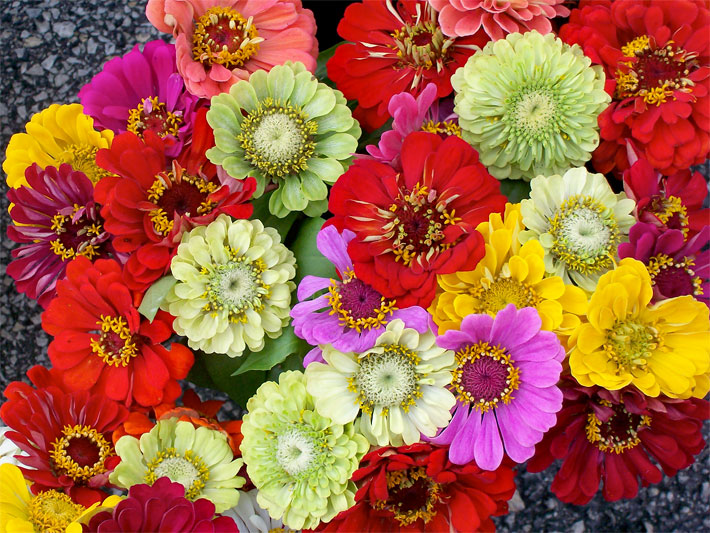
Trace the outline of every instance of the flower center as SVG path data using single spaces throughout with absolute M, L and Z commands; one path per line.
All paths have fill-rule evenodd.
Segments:
M 127 125 L 127 130 L 134 133 L 142 138 L 143 134 L 146 130 L 151 130 L 161 137 L 165 137 L 169 135 L 177 137 L 183 122 L 182 111 L 177 111 L 174 113 L 167 110 L 166 104 L 159 101 L 157 97 L 149 97 L 141 100 L 137 107 L 130 110 Z
M 356 278 L 352 270 L 345 271 L 343 283 L 332 281 L 327 297 L 332 308 L 330 314 L 337 314 L 342 326 L 362 332 L 362 330 L 378 328 L 388 323 L 388 318 L 396 309 L 394 300 L 388 301 L 377 291 L 369 285 Z
M 448 50 L 455 40 L 446 37 L 439 26 L 437 20 L 437 15 L 431 6 L 426 5 L 424 13 L 417 17 L 416 21 L 412 20 L 413 24 L 407 23 L 401 28 L 390 34 L 394 41 L 390 46 L 395 52 L 400 61 L 396 68 L 414 68 L 418 71 L 435 68 L 440 72 L 450 59 Z M 421 77 L 420 73 L 413 82 L 413 86 L 418 86 Z
M 506 99 L 504 111 L 502 117 L 489 117 L 488 121 L 492 123 L 502 119 L 510 130 L 510 134 L 521 140 L 544 142 L 559 134 L 564 124 L 561 116 L 558 112 L 558 99 L 557 90 L 550 80 L 540 79 L 520 88 Z M 567 134 L 562 133 L 563 139 L 568 139 Z
M 399 405 L 407 413 L 410 406 L 415 404 L 416 399 L 422 396 L 418 382 L 419 376 L 416 370 L 416 365 L 420 363 L 420 358 L 412 351 L 403 346 L 395 344 L 384 345 L 381 353 L 368 353 L 361 359 L 359 368 L 356 374 L 349 378 L 349 389 L 359 394 L 358 401 L 363 412 L 371 413 L 374 406 L 383 407 L 383 416 L 389 413 L 389 408 Z
M 75 204 L 71 215 L 57 214 L 53 216 L 51 230 L 58 236 L 49 242 L 50 248 L 53 253 L 61 257 L 62 261 L 68 261 L 77 256 L 85 256 L 91 261 L 103 253 L 103 245 L 108 239 L 108 235 L 103 228 L 103 220 L 99 213 L 99 208 L 95 206 L 88 207 Z
M 236 11 L 228 7 L 218 7 L 209 8 L 195 23 L 192 40 L 192 51 L 193 59 L 207 66 L 214 64 L 219 64 L 229 69 L 241 67 L 259 51 L 259 43 L 265 40 L 258 36 L 257 30 L 253 23 L 252 17 L 245 19 Z
M 192 501 L 199 496 L 209 478 L 209 469 L 203 460 L 191 450 L 186 450 L 182 455 L 174 448 L 168 448 L 158 452 L 148 464 L 148 469 L 144 475 L 145 482 L 151 485 L 161 477 L 168 477 L 171 481 L 181 483 L 185 488 L 185 498 Z
M 94 185 L 102 178 L 112 174 L 98 166 L 95 159 L 98 148 L 90 145 L 82 145 L 74 144 L 66 147 L 56 158 L 58 165 L 64 163 L 70 164 L 73 169 L 84 173 L 90 180 Z
M 277 437 L 276 454 L 276 458 L 280 466 L 292 477 L 296 477 L 307 472 L 311 467 L 317 454 L 316 446 L 312 438 L 303 432 L 296 428 L 291 428 Z
M 424 467 L 416 467 L 405 470 L 398 470 L 387 472 L 386 477 L 388 493 L 388 499 L 374 501 L 373 508 L 390 511 L 402 527 L 410 526 L 421 519 L 424 523 L 428 523 L 437 513 L 436 506 L 443 501 L 441 485 L 428 476 Z
M 40 531 L 44 533 L 64 533 L 68 525 L 81 515 L 85 508 L 81 505 L 74 503 L 68 495 L 59 492 L 55 490 L 49 490 L 40 493 L 32 497 L 28 505 L 28 516 L 29 520 L 33 525 L 35 531 Z
M 390 220 L 383 228 L 386 239 L 393 239 L 392 248 L 396 261 L 401 260 L 407 267 L 415 260 L 421 264 L 423 260 L 428 260 L 436 254 L 451 247 L 458 239 L 447 242 L 445 231 L 446 225 L 454 225 L 462 219 L 455 217 L 455 211 L 448 213 L 445 202 L 436 202 L 437 194 L 435 190 L 431 190 L 417 183 L 411 191 L 400 191 L 398 197 L 390 207 L 386 215 Z
M 642 428 L 650 426 L 651 418 L 645 415 L 630 414 L 622 405 L 613 405 L 605 400 L 600 400 L 600 404 L 612 408 L 613 412 L 605 422 L 601 421 L 592 410 L 587 414 L 586 435 L 588 441 L 594 444 L 603 452 L 620 454 L 634 447 L 640 443 L 638 433 Z
M 317 122 L 313 121 L 298 107 L 268 97 L 259 103 L 257 109 L 250 113 L 243 119 L 240 133 L 237 138 L 245 152 L 244 158 L 266 175 L 274 178 L 297 174 L 308 168 L 307 162 L 315 150 L 314 137 L 318 130 Z
M 476 314 L 486 313 L 494 315 L 499 311 L 505 308 L 508 304 L 513 304 L 519 309 L 526 307 L 536 307 L 540 302 L 540 298 L 532 288 L 526 283 L 522 283 L 504 275 L 500 275 L 492 280 L 486 277 L 482 278 L 479 286 L 475 287 L 470 290 L 472 296 L 478 300 L 477 304 L 474 310 Z
M 648 360 L 656 350 L 662 348 L 663 342 L 658 331 L 654 327 L 631 320 L 617 321 L 607 333 L 603 347 L 613 361 L 627 370 L 638 368 L 645 369 Z
M 453 120 L 435 122 L 434 120 L 430 119 L 423 123 L 420 129 L 422 131 L 438 134 L 443 137 L 452 136 L 456 136 L 462 139 L 462 131 L 459 125 Z
M 460 401 L 470 403 L 472 407 L 482 412 L 496 408 L 501 400 L 506 405 L 513 399 L 512 393 L 519 388 L 520 370 L 514 366 L 514 362 L 506 351 L 496 346 L 492 346 L 485 342 L 481 342 L 465 347 L 456 352 L 457 368 L 453 371 L 452 386 Z
M 695 266 L 694 260 L 691 258 L 684 257 L 682 261 L 677 262 L 666 254 L 658 254 L 650 259 L 647 268 L 654 284 L 662 295 L 668 298 L 686 295 L 691 295 L 698 296 L 703 294 L 702 283 L 701 277 L 696 276 L 692 268 Z
M 571 197 L 562 204 L 551 221 L 549 231 L 553 238 L 553 246 L 551 250 L 554 256 L 566 264 L 567 268 L 586 274 L 596 273 L 609 268 L 613 265 L 613 256 L 620 238 L 617 222 L 612 211 L 590 196 L 575 195 Z
M 668 197 L 657 195 L 652 198 L 647 208 L 656 216 L 659 221 L 671 229 L 680 229 L 687 238 L 689 226 L 689 222 L 687 214 L 687 208 L 683 205 L 682 201 L 679 197 L 673 196 Z
M 262 275 L 267 268 L 266 264 L 260 259 L 253 261 L 246 256 L 240 255 L 239 251 L 225 245 L 225 251 L 229 258 L 228 263 L 203 267 L 201 272 L 206 278 L 207 289 L 202 298 L 207 298 L 208 302 L 203 309 L 216 315 L 218 312 L 227 314 L 227 318 L 234 323 L 240 322 L 247 323 L 247 310 L 252 309 L 258 312 L 264 308 L 264 301 L 270 297 L 270 286 L 263 282 Z
M 76 426 L 65 426 L 62 431 L 62 436 L 53 442 L 50 456 L 53 468 L 62 475 L 66 475 L 78 482 L 85 483 L 95 476 L 107 472 L 103 462 L 110 456 L 114 455 L 113 446 L 95 429 L 89 426 L 74 425 Z
M 697 65 L 697 54 L 688 52 L 674 45 L 672 40 L 660 49 L 653 39 L 647 35 L 643 35 L 634 39 L 622 47 L 622 52 L 630 61 L 621 61 L 615 75 L 617 83 L 615 99 L 642 97 L 646 103 L 659 106 L 670 96 L 675 100 L 674 91 L 691 92 L 694 84 L 687 76 Z
M 124 317 L 113 317 L 100 315 L 100 320 L 96 322 L 100 329 L 100 333 L 98 338 L 92 338 L 90 344 L 92 352 L 99 356 L 104 362 L 110 366 L 126 366 L 130 363 L 131 359 L 140 354 L 140 336 L 132 334 Z

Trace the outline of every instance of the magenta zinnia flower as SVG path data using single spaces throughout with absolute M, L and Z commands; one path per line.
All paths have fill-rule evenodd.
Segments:
M 98 127 L 112 130 L 117 134 L 130 131 L 140 136 L 148 128 L 169 141 L 168 154 L 174 156 L 180 153 L 186 140 L 190 138 L 198 98 L 187 92 L 183 79 L 177 71 L 175 46 L 156 39 L 147 43 L 141 53 L 138 44 L 128 53 L 107 62 L 100 73 L 81 89 L 78 96 L 84 108 L 84 113 L 92 117 Z
M 677 229 L 662 229 L 651 223 L 638 222 L 629 231 L 629 242 L 620 244 L 618 248 L 619 258 L 632 257 L 646 264 L 653 284 L 654 297 L 653 302 L 685 295 L 690 295 L 710 306 L 710 250 L 705 249 L 710 242 L 710 226 L 705 226 L 689 240 L 685 241 L 683 230 Z
M 295 333 L 312 345 L 331 344 L 339 351 L 360 353 L 374 346 L 377 339 L 385 330 L 387 323 L 395 319 L 402 319 L 407 326 L 423 333 L 428 330 L 428 313 L 423 308 L 415 306 L 402 309 L 398 309 L 396 300 L 386 298 L 371 286 L 356 277 L 353 268 L 353 264 L 347 252 L 348 244 L 356 234 L 346 229 L 341 235 L 333 225 L 322 229 L 317 236 L 317 246 L 321 253 L 335 265 L 340 280 L 306 275 L 298 287 L 297 295 L 300 301 L 291 311 Z M 329 291 L 311 300 L 306 300 L 325 288 Z
M 450 330 L 436 340 L 440 347 L 455 350 L 458 367 L 454 370 L 451 388 L 458 398 L 451 422 L 432 442 L 439 444 L 450 444 L 450 460 L 457 464 L 465 464 L 474 459 L 477 465 L 486 470 L 494 470 L 501 464 L 504 450 L 512 460 L 521 463 L 533 456 L 536 444 L 542 439 L 545 432 L 556 424 L 556 414 L 561 408 L 563 395 L 557 386 L 565 353 L 554 333 L 541 330 L 541 320 L 535 308 L 516 309 L 511 303 L 494 317 L 487 315 L 469 315 L 462 321 L 460 330 Z
M 45 309 L 55 294 L 56 281 L 64 278 L 67 264 L 74 257 L 83 256 L 91 260 L 105 257 L 114 252 L 108 233 L 104 231 L 102 218 L 99 213 L 100 207 L 94 203 L 92 183 L 84 173 L 73 170 L 69 164 L 62 164 L 58 169 L 49 165 L 43 170 L 36 164 L 26 169 L 25 175 L 28 185 L 8 190 L 9 201 L 14 204 L 9 214 L 16 224 L 7 228 L 9 238 L 15 242 L 24 244 L 11 252 L 15 259 L 7 267 L 7 273 L 15 280 L 18 291 L 37 301 Z
M 125 531 L 158 532 L 172 531 L 177 532 L 196 532 L 207 533 L 211 532 L 238 533 L 238 529 L 233 519 L 227 516 L 215 516 L 215 505 L 207 499 L 199 499 L 193 502 L 184 497 L 185 489 L 181 483 L 173 482 L 167 477 L 161 477 L 151 485 L 140 484 L 130 487 L 128 496 L 109 511 L 101 511 L 92 517 L 84 531 L 118 532 Z

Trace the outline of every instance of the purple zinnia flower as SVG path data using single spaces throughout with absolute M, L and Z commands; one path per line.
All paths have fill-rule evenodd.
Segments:
M 392 129 L 382 134 L 378 145 L 369 145 L 365 148 L 373 158 L 383 163 L 389 164 L 396 168 L 400 167 L 400 155 L 403 139 L 409 134 L 416 131 L 426 131 L 439 134 L 443 136 L 454 135 L 461 137 L 461 130 L 458 124 L 458 117 L 453 111 L 454 103 L 452 98 L 437 101 L 437 86 L 433 83 L 429 83 L 416 99 L 410 93 L 405 92 L 394 95 L 390 100 L 388 106 L 388 111 L 393 118 Z
M 710 307 L 710 250 L 705 249 L 710 241 L 710 226 L 705 226 L 687 242 L 682 229 L 664 229 L 652 224 L 639 222 L 630 228 L 629 242 L 618 245 L 619 258 L 632 257 L 646 264 L 653 284 L 653 302 L 689 294 Z
M 103 70 L 81 89 L 78 95 L 85 113 L 93 118 L 97 127 L 111 129 L 117 134 L 130 131 L 140 136 L 148 128 L 162 137 L 175 141 L 166 152 L 169 156 L 177 156 L 181 151 L 184 143 L 191 135 L 198 98 L 186 91 L 183 79 L 177 71 L 174 45 L 157 40 L 146 43 L 141 53 L 138 44 L 128 53 L 121 57 L 116 57 L 105 64 Z
M 536 443 L 541 441 L 545 432 L 555 425 L 557 412 L 561 409 L 563 396 L 557 385 L 562 368 L 565 351 L 554 333 L 541 330 L 541 320 L 535 308 L 518 309 L 511 303 L 494 317 L 484 314 L 469 315 L 463 319 L 460 330 L 450 330 L 436 340 L 440 347 L 455 350 L 458 367 L 453 372 L 451 390 L 458 397 L 451 422 L 437 437 L 428 440 L 437 444 L 450 444 L 450 460 L 456 464 L 466 464 L 472 460 L 482 469 L 495 470 L 501 463 L 504 451 L 512 460 L 521 463 L 533 456 Z
M 346 229 L 341 235 L 334 226 L 327 226 L 317 234 L 317 246 L 321 253 L 334 264 L 341 280 L 306 275 L 298 287 L 297 295 L 300 301 L 291 311 L 295 333 L 312 345 L 330 344 L 339 351 L 360 353 L 373 347 L 378 337 L 385 331 L 387 323 L 398 318 L 404 321 L 407 327 L 413 328 L 422 333 L 428 330 L 428 313 L 422 307 L 397 308 L 395 300 L 386 299 L 376 290 L 356 277 L 353 268 L 353 263 L 347 253 L 348 244 L 356 234 Z M 328 290 L 314 299 L 303 301 L 324 289 Z M 319 354 L 314 351 L 309 359 L 318 358 Z
M 79 254 L 93 260 L 107 257 L 113 250 L 99 212 L 100 208 L 93 200 L 93 184 L 83 172 L 73 170 L 69 164 L 62 164 L 59 169 L 49 166 L 44 169 L 35 164 L 26 169 L 25 175 L 28 185 L 8 190 L 8 198 L 14 205 L 9 212 L 16 225 L 7 226 L 8 237 L 15 242 L 25 244 L 12 251 L 14 259 L 7 267 L 7 273 L 15 280 L 18 291 L 37 301 L 45 309 L 54 296 L 57 279 L 64 279 L 67 263 Z

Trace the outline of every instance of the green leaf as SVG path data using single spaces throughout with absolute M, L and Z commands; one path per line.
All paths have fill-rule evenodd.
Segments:
M 298 230 L 296 236 L 290 248 L 293 252 L 296 258 L 297 266 L 297 273 L 294 282 L 298 285 L 305 275 L 312 275 L 320 277 L 332 278 L 336 278 L 335 268 L 330 261 L 323 256 L 317 248 L 316 241 L 316 237 L 324 223 L 324 219 L 319 218 L 309 218 L 293 228 Z
M 315 77 L 321 82 L 325 83 L 331 87 L 335 87 L 334 83 L 327 78 L 327 69 L 326 64 L 333 56 L 337 47 L 344 43 L 340 42 L 327 49 L 320 52 L 317 59 L 317 67 L 315 73 Z
M 233 358 L 222 354 L 210 354 L 198 353 L 197 357 L 204 366 L 215 387 L 229 395 L 232 400 L 240 406 L 245 408 L 248 400 L 267 379 L 267 371 L 252 371 L 246 372 L 238 377 L 232 375 L 244 362 L 244 357 Z
M 376 145 L 378 144 L 382 134 L 383 133 L 392 129 L 392 118 L 389 118 L 385 124 L 376 130 L 370 133 L 366 133 L 359 140 L 357 152 L 364 152 L 366 145 Z
M 273 227 L 281 234 L 282 242 L 284 242 L 289 231 L 298 218 L 302 215 L 296 212 L 289 213 L 285 218 L 280 218 L 270 213 L 268 205 L 270 196 L 274 192 L 270 192 L 253 201 L 254 210 L 251 219 L 254 220 L 259 220 L 267 227 Z
M 295 335 L 294 330 L 292 326 L 288 326 L 277 339 L 266 338 L 264 349 L 258 352 L 252 352 L 241 357 L 246 358 L 242 364 L 232 375 L 236 376 L 252 370 L 269 370 L 286 360 L 290 355 L 297 354 L 302 356 L 311 348 L 306 342 Z
M 138 309 L 139 313 L 152 322 L 163 301 L 168 293 L 177 282 L 177 281 L 172 275 L 168 275 L 155 282 L 146 292 Z
M 517 203 L 524 199 L 529 198 L 530 191 L 531 189 L 530 182 L 523 180 L 518 180 L 504 179 L 500 181 L 501 193 L 507 197 L 510 203 Z

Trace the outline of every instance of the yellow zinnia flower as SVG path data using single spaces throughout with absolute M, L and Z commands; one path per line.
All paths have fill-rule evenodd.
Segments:
M 710 388 L 708 372 L 710 365 L 710 324 L 708 307 L 691 296 L 683 296 L 662 301 L 654 305 L 649 305 L 653 294 L 651 279 L 644 264 L 632 258 L 626 258 L 620 262 L 616 269 L 601 276 L 590 301 L 586 319 L 573 333 L 569 340 L 570 355 L 569 362 L 571 372 L 582 386 L 598 385 L 610 390 L 616 390 L 632 383 L 646 395 L 654 397 L 662 394 L 674 398 L 703 398 Z
M 7 147 L 6 158 L 2 166 L 7 176 L 8 187 L 17 188 L 28 183 L 25 178 L 25 170 L 35 162 L 43 169 L 48 166 L 58 167 L 63 163 L 68 163 L 76 170 L 85 173 L 93 183 L 109 173 L 96 165 L 95 156 L 98 149 L 110 147 L 114 135 L 111 130 L 98 131 L 94 129 L 93 118 L 83 114 L 83 107 L 79 104 L 71 104 L 65 105 L 53 104 L 42 111 L 33 115 L 30 122 L 26 124 L 26 133 L 18 133 L 13 135 Z
M 580 320 L 574 315 L 586 313 L 587 296 L 580 288 L 565 284 L 559 276 L 545 276 L 544 249 L 537 240 L 530 240 L 521 246 L 518 235 L 524 230 L 519 204 L 507 203 L 503 217 L 498 213 L 490 214 L 488 222 L 480 223 L 476 229 L 483 235 L 485 243 L 485 254 L 475 270 L 437 276 L 439 291 L 429 310 L 439 328 L 439 335 L 450 329 L 457 329 L 466 315 L 487 313 L 493 316 L 512 302 L 518 309 L 525 307 L 535 307 L 542 320 L 542 329 L 560 333 L 575 328 Z

